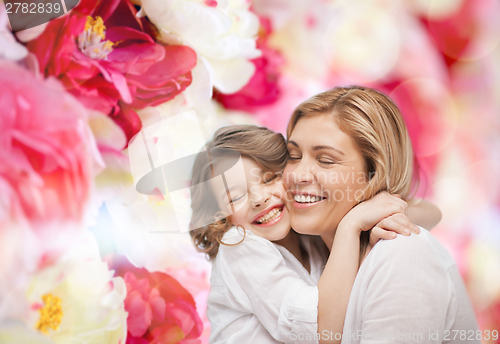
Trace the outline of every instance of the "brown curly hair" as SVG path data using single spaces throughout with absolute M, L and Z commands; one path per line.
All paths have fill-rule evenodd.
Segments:
M 223 236 L 233 225 L 228 214 L 221 212 L 218 208 L 217 201 L 211 186 L 204 182 L 214 178 L 215 174 L 214 169 L 215 165 L 223 163 L 223 158 L 227 161 L 228 157 L 236 159 L 243 156 L 253 159 L 263 170 L 277 173 L 282 172 L 287 162 L 288 154 L 286 147 L 286 142 L 283 136 L 266 128 L 252 125 L 236 125 L 222 128 L 216 131 L 212 139 L 205 144 L 205 149 L 198 154 L 195 160 L 192 173 L 191 202 L 192 213 L 190 227 L 190 235 L 198 251 L 205 253 L 209 260 L 214 259 L 217 255 L 220 244 L 225 244 L 222 240 Z M 205 225 L 207 217 L 211 219 L 212 223 Z

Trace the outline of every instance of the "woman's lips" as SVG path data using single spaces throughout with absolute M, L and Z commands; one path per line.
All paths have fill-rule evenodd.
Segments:
M 316 205 L 326 200 L 326 197 L 321 196 L 313 194 L 305 193 L 293 193 L 294 202 L 293 203 L 294 207 L 299 208 L 308 208 Z
M 282 204 L 280 205 L 276 205 L 266 209 L 258 214 L 254 219 L 252 223 L 257 226 L 266 227 L 271 226 L 279 222 L 283 216 L 284 211 L 284 205 Z

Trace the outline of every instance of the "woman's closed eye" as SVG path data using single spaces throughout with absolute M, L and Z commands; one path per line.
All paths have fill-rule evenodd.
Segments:
M 333 165 L 339 162 L 335 159 L 330 157 L 324 156 L 321 156 L 317 157 L 317 159 L 320 164 L 327 165 Z
M 318 159 L 318 160 L 321 164 L 330 165 L 336 164 L 336 161 L 332 160 L 322 159 Z

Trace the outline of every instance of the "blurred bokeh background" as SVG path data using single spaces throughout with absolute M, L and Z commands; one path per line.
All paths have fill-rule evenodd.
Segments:
M 359 84 L 379 89 L 392 97 L 402 111 L 410 132 L 419 166 L 420 184 L 418 195 L 439 205 L 444 218 L 432 232 L 453 255 L 462 273 L 486 343 L 500 342 L 490 331 L 500 329 L 500 3 L 496 0 L 204 0 L 82 0 L 70 13 L 41 26 L 15 33 L 10 29 L 6 7 L 0 1 L 0 343 L 61 343 L 76 335 L 89 343 L 149 343 L 159 339 L 164 343 L 207 343 L 210 327 L 205 314 L 211 265 L 193 248 L 185 229 L 181 229 L 168 193 L 142 194 L 136 191 L 138 165 L 144 163 L 145 153 L 128 142 L 134 137 L 164 147 L 183 145 L 175 140 L 203 142 L 220 126 L 245 123 L 262 125 L 283 133 L 294 107 L 309 96 L 335 86 Z M 176 135 L 159 137 L 152 127 L 187 111 L 195 116 L 196 132 L 188 120 L 177 123 Z

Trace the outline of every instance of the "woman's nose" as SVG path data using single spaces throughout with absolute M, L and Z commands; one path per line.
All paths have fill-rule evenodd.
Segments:
M 314 178 L 314 171 L 312 167 L 308 162 L 307 160 L 303 159 L 295 165 L 295 168 L 291 171 L 291 175 L 293 183 L 298 184 L 305 184 L 313 182 Z

